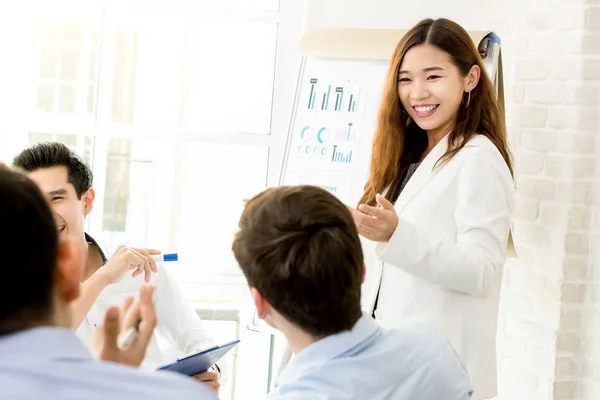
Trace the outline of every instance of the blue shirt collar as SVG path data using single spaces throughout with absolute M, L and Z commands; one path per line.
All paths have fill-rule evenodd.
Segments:
M 277 380 L 276 386 L 289 382 L 293 382 L 306 371 L 322 365 L 328 361 L 352 349 L 361 344 L 374 335 L 379 333 L 381 329 L 375 320 L 364 313 L 351 330 L 328 336 L 314 343 L 297 353 L 295 356 L 285 368 Z

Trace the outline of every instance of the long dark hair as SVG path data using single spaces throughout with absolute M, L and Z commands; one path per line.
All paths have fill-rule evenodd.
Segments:
M 376 194 L 381 193 L 387 188 L 386 198 L 394 203 L 400 192 L 401 178 L 412 162 L 417 161 L 427 146 L 426 132 L 410 119 L 403 109 L 398 93 L 398 75 L 400 66 L 406 53 L 413 47 L 424 44 L 430 44 L 447 53 L 464 78 L 475 64 L 482 70 L 478 84 L 470 93 L 469 107 L 460 107 L 456 124 L 448 138 L 448 149 L 435 166 L 441 166 L 457 154 L 474 135 L 479 134 L 487 137 L 498 149 L 512 174 L 513 170 L 511 156 L 507 141 L 504 114 L 496 96 L 495 87 L 487 75 L 481 58 L 476 47 L 468 33 L 458 24 L 447 19 L 424 19 L 408 31 L 398 44 L 392 56 L 384 88 L 372 150 L 372 155 L 369 178 L 359 204 L 376 205 Z M 467 102 L 465 92 L 463 102 Z

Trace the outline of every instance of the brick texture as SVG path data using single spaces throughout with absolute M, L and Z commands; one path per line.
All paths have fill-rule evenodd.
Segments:
M 596 161 L 600 155 L 597 143 L 600 130 L 600 3 L 596 0 L 535 0 L 530 3 L 511 3 L 504 15 L 490 15 L 488 28 L 497 31 L 503 40 L 507 124 L 509 132 L 518 132 L 518 141 L 511 143 L 515 157 L 517 192 L 517 204 L 513 215 L 514 235 L 520 258 L 507 262 L 501 305 L 499 340 L 500 375 L 500 399 L 600 399 L 600 277 L 600 209 L 600 172 Z M 502 23 L 503 18 L 516 20 L 513 24 Z M 496 30 L 494 23 L 498 22 L 505 30 Z

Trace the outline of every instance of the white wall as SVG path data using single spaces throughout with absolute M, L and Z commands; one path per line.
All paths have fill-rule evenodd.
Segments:
M 600 0 L 469 0 L 413 2 L 394 0 L 310 0 L 308 11 L 307 28 L 386 28 L 407 29 L 419 20 L 428 17 L 446 17 L 454 20 L 467 29 L 495 30 L 502 38 L 509 139 L 515 155 L 518 196 L 514 219 L 515 239 L 520 256 L 520 260 L 507 263 L 499 323 L 500 398 L 513 400 L 586 399 L 600 399 L 600 179 L 597 138 L 600 128 Z
M 437 0 L 432 5 L 432 1 L 412 2 L 393 0 L 310 0 L 308 27 L 337 28 L 402 29 L 408 28 L 415 24 L 419 19 L 429 17 L 444 17 L 452 19 L 469 29 L 480 29 L 482 21 L 479 17 L 481 13 L 482 1 L 474 0 L 445 1 Z

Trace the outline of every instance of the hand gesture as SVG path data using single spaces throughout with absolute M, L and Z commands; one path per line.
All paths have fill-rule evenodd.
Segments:
M 104 323 L 96 329 L 94 339 L 94 347 L 95 353 L 99 359 L 123 364 L 136 367 L 141 364 L 145 356 L 147 347 L 153 333 L 157 321 L 152 299 L 154 287 L 147 285 L 141 285 L 139 300 L 135 301 L 132 297 L 128 298 L 121 307 L 112 306 L 106 310 Z M 137 326 L 138 333 L 136 337 L 127 348 L 119 349 L 118 344 L 119 336 L 133 326 Z
M 363 204 L 359 205 L 358 210 L 348 207 L 352 215 L 360 235 L 370 240 L 378 242 L 387 242 L 394 232 L 398 224 L 398 217 L 395 211 L 393 204 L 383 196 L 377 193 L 376 200 L 379 206 L 375 207 Z
M 110 284 L 115 283 L 121 280 L 128 271 L 134 270 L 131 277 L 135 277 L 143 273 L 145 274 L 145 281 L 149 283 L 152 272 L 157 272 L 156 264 L 150 255 L 159 255 L 160 251 L 151 249 L 133 248 L 125 245 L 121 245 L 114 254 L 103 267 L 103 271 L 107 274 Z

